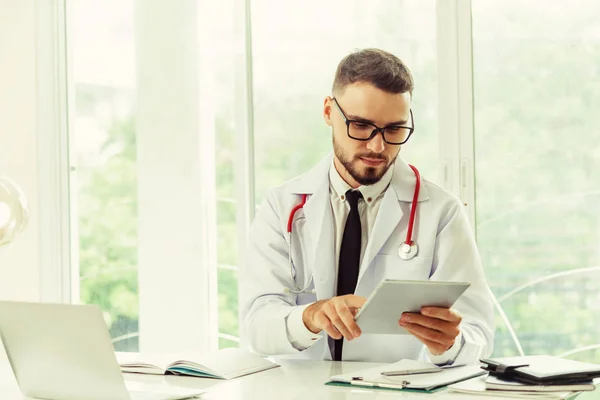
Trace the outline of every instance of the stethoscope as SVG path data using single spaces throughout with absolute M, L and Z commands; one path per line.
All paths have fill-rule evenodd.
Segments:
M 405 241 L 399 246 L 398 253 L 399 257 L 405 260 L 412 260 L 418 253 L 418 245 L 412 238 L 413 233 L 421 182 L 420 174 L 417 168 L 409 164 L 415 175 L 416 179 L 416 183 L 412 201 L 407 233 Z M 295 283 L 294 274 L 294 270 L 291 256 L 292 248 L 292 228 L 294 217 L 298 210 L 303 208 L 307 201 L 308 195 L 302 194 L 301 202 L 292 209 L 289 216 L 287 225 L 288 241 L 288 258 L 289 270 L 291 279 L 294 284 L 294 288 L 284 288 L 284 292 L 296 294 L 307 293 L 315 293 L 314 289 L 309 291 L 308 288 L 313 284 L 313 274 L 311 274 L 310 279 L 307 285 L 301 288 Z

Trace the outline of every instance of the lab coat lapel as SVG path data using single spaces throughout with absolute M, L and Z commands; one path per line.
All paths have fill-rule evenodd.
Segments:
M 308 248 L 308 264 L 304 266 L 305 270 L 312 270 L 317 299 L 334 297 L 335 273 L 335 263 L 334 224 L 329 192 L 329 171 L 332 161 L 333 155 L 331 154 L 294 184 L 291 192 L 297 194 L 309 194 L 308 199 L 303 209 L 306 220 L 306 235 L 305 242 Z
M 374 223 L 372 232 L 367 245 L 360 270 L 359 281 L 366 271 L 384 244 L 391 235 L 401 220 L 403 213 L 395 191 L 388 188 L 385 193 Z
M 367 246 L 360 269 L 359 280 L 372 265 L 374 259 L 386 242 L 391 236 L 398 225 L 403 215 L 401 206 L 401 202 L 411 204 L 412 202 L 416 185 L 416 180 L 414 172 L 402 158 L 398 157 L 394 165 L 394 174 L 381 202 Z M 428 192 L 422 181 L 421 184 L 418 202 L 427 201 L 429 198 Z
M 318 299 L 333 297 L 334 293 L 335 274 L 333 218 L 329 196 L 329 190 L 328 185 L 314 193 L 304 207 L 307 228 L 309 237 L 307 239 L 312 250 L 309 260 L 310 264 L 305 267 L 313 269 L 313 275 L 315 288 Z

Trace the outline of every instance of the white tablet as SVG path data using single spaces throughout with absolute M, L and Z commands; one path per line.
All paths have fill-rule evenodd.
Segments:
M 433 306 L 450 308 L 471 284 L 467 282 L 427 281 L 417 281 L 384 279 L 378 285 L 358 313 L 355 319 L 362 332 L 369 334 L 410 334 L 397 323 L 404 312 L 419 312 L 422 306 Z

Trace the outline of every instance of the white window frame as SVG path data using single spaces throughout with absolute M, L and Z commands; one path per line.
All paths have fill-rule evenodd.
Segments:
M 254 124 L 252 42 L 251 9 L 251 0 L 236 0 L 235 15 L 236 38 L 235 97 L 236 151 L 235 179 L 236 189 L 238 244 L 238 259 L 241 264 L 245 258 L 245 251 L 250 225 L 254 217 L 256 208 L 255 191 L 254 136 Z
M 472 71 L 471 0 L 448 0 L 437 2 L 437 31 L 438 121 L 444 121 L 438 124 L 439 149 L 442 181 L 444 187 L 458 195 L 467 207 L 471 226 L 475 229 L 474 151 L 473 78 Z
M 69 187 L 68 118 L 69 97 L 67 86 L 67 67 L 66 26 L 67 20 L 65 0 L 51 0 L 36 3 L 36 54 L 37 58 L 36 73 L 37 84 L 36 119 L 38 163 L 39 235 L 40 301 L 66 303 L 71 302 L 78 281 L 72 279 L 70 235 L 71 231 Z
M 217 348 L 216 277 L 216 207 L 214 125 L 214 115 L 210 106 L 210 87 L 205 79 L 210 64 L 201 58 L 206 55 L 204 48 L 199 49 L 198 40 L 205 41 L 209 39 L 200 18 L 205 18 L 197 11 L 206 3 L 195 0 L 181 0 L 177 2 L 157 1 L 136 2 L 135 17 L 136 21 L 137 107 L 139 111 L 137 118 L 138 169 L 143 172 L 138 177 L 138 193 L 143 202 L 138 202 L 138 267 L 140 334 L 140 352 L 178 352 L 189 351 L 203 353 Z M 152 221 L 155 216 L 161 216 L 160 228 Z M 174 150 L 179 156 L 165 154 L 164 148 Z M 164 102 L 165 99 L 180 99 L 182 103 Z M 177 332 L 177 340 L 169 340 L 175 328 Z M 169 130 L 178 136 L 175 142 L 169 134 Z M 156 26 L 165 28 L 157 31 Z
M 227 268 L 239 271 L 239 267 L 244 263 L 251 222 L 254 218 L 256 210 L 255 187 L 254 140 L 254 124 L 252 42 L 251 7 L 251 0 L 235 0 L 234 10 L 235 42 L 235 94 L 234 98 L 236 135 L 236 161 L 234 168 L 236 193 L 235 197 L 236 205 L 236 221 L 238 252 L 237 258 L 238 266 L 221 266 L 221 268 Z M 219 332 L 219 337 L 240 343 L 243 348 L 242 333 L 242 326 L 239 326 L 239 338 Z

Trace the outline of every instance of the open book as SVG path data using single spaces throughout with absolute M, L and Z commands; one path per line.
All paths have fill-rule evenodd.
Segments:
M 152 374 L 171 374 L 222 379 L 230 379 L 278 367 L 279 365 L 242 349 L 234 348 L 228 348 L 206 355 L 176 355 L 148 354 L 117 352 L 117 359 L 122 372 Z

